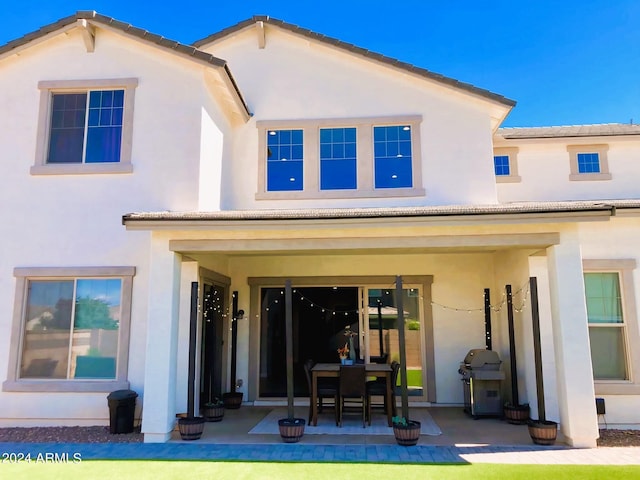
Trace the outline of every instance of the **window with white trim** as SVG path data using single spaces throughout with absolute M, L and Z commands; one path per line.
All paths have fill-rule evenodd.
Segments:
M 632 259 L 606 260 L 596 260 L 584 259 L 583 264 L 585 292 L 593 374 L 596 394 L 640 394 L 640 380 L 637 376 L 640 372 L 640 333 L 638 328 L 633 276 L 633 271 L 636 267 L 636 261 Z
M 63 81 L 44 81 L 39 83 L 41 94 L 36 163 L 30 172 L 34 174 L 125 173 L 131 172 L 131 147 L 133 112 L 133 94 L 137 83 L 137 79 L 118 79 L 113 80 Z
M 258 188 L 256 199 L 286 199 L 362 197 L 424 196 L 421 172 L 420 124 L 422 119 L 419 115 L 398 117 L 260 121 L 256 122 L 259 131 Z
M 5 390 L 36 390 L 40 389 L 67 391 L 90 390 L 90 384 L 104 384 L 98 391 L 116 386 L 126 381 L 132 278 L 135 271 L 131 266 L 110 268 L 46 269 L 38 268 L 16 269 L 17 286 L 11 361 L 8 379 L 3 386 Z

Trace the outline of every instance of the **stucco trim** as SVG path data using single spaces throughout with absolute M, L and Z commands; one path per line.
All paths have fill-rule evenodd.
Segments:
M 499 156 L 506 155 L 509 159 L 509 175 L 495 175 L 496 183 L 517 183 L 522 182 L 518 172 L 518 157 L 519 147 L 494 147 L 493 156 Z
M 602 181 L 611 180 L 612 176 L 609 170 L 607 154 L 609 148 L 607 144 L 585 144 L 583 145 L 567 145 L 567 152 L 569 153 L 570 167 L 569 181 Z M 577 157 L 578 153 L 598 153 L 600 172 L 596 173 L 579 173 Z

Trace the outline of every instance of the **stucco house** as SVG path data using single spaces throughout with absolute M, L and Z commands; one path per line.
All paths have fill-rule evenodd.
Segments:
M 520 402 L 528 402 L 536 419 L 536 387 L 529 278 L 537 278 L 547 418 L 556 421 L 570 445 L 594 447 L 599 433 L 595 398 L 605 399 L 608 425 L 640 426 L 640 336 L 636 300 L 639 294 L 640 126 L 623 124 L 528 128 L 499 128 L 516 102 L 496 94 L 269 17 L 254 17 L 187 46 L 96 13 L 82 11 L 0 47 L 0 149 L 4 166 L 0 191 L 3 240 L 0 256 L 0 425 L 9 426 L 107 423 L 106 394 L 127 387 L 138 392 L 145 442 L 167 441 L 177 413 L 186 411 L 191 284 L 198 281 L 197 401 L 230 390 L 232 362 L 237 388 L 251 405 L 284 400 L 282 288 L 288 278 L 294 286 L 295 360 L 298 375 L 306 358 L 335 362 L 346 324 L 356 331 L 358 357 L 394 356 L 394 280 L 402 275 L 404 309 L 411 326 L 411 402 L 416 405 L 451 406 L 464 403 L 458 366 L 470 349 L 485 347 L 484 297 L 490 291 L 492 342 L 510 376 L 505 285 L 512 285 Z M 237 350 L 232 360 L 231 321 L 237 326 Z M 232 301 L 246 313 L 232 321 Z M 504 401 L 509 401 L 508 382 L 503 382 Z

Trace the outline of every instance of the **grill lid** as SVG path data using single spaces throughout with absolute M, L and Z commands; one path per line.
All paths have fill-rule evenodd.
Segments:
M 474 369 L 497 370 L 499 369 L 502 362 L 495 351 L 483 349 L 472 349 L 466 355 L 463 363 L 467 368 Z

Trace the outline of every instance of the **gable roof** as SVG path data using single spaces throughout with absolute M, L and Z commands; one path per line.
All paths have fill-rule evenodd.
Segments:
M 534 127 L 519 127 L 499 128 L 495 134 L 505 139 L 523 139 L 546 138 L 580 137 L 603 136 L 613 136 L 640 135 L 640 125 L 636 124 L 628 124 L 613 123 L 609 124 L 576 125 L 568 126 Z
M 454 88 L 501 104 L 510 108 L 515 106 L 516 102 L 503 96 L 467 83 L 456 80 L 400 60 L 374 52 L 340 40 L 317 33 L 308 29 L 267 16 L 259 15 L 243 21 L 197 41 L 192 44 L 199 48 L 261 22 L 274 26 L 333 47 L 339 48 L 344 50 L 384 64 Z
M 32 42 L 44 40 L 50 35 L 59 33 L 76 27 L 79 22 L 88 21 L 93 24 L 102 25 L 162 48 L 173 53 L 210 66 L 223 71 L 223 75 L 228 79 L 230 90 L 245 120 L 251 116 L 246 103 L 225 61 L 195 47 L 177 42 L 117 20 L 111 17 L 100 14 L 95 11 L 78 11 L 74 14 L 63 18 L 57 21 L 0 46 L 0 58 L 10 55 L 30 46 Z

